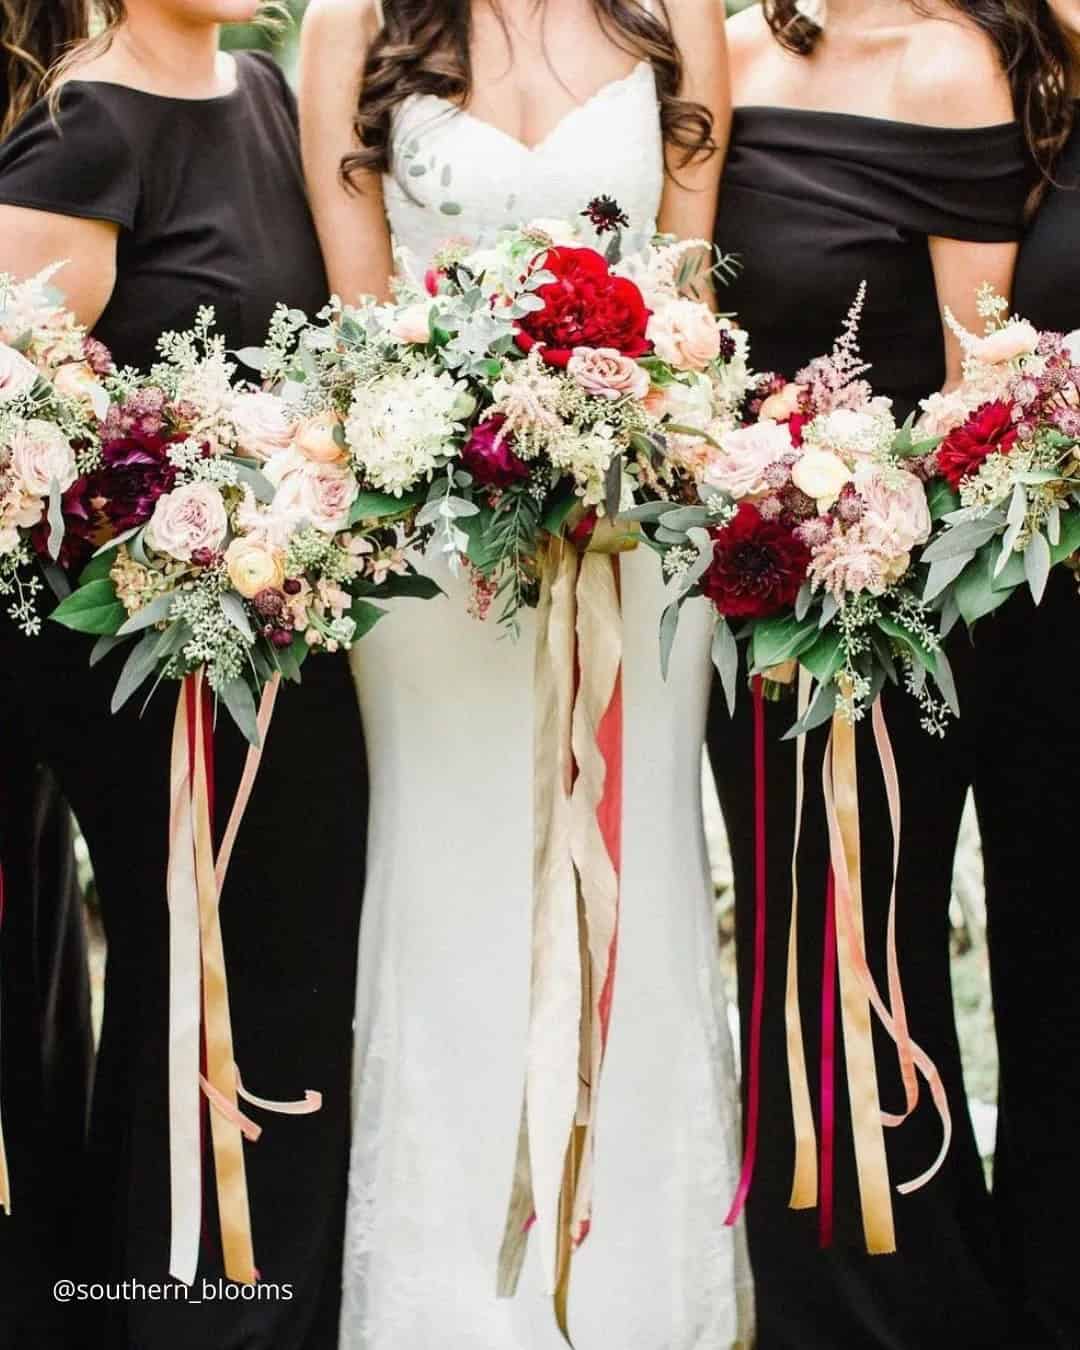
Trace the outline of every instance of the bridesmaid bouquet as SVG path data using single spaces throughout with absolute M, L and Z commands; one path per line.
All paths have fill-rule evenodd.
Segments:
M 29 637 L 41 631 L 35 602 L 43 584 L 33 565 L 39 560 L 52 587 L 62 593 L 67 592 L 60 569 L 65 528 L 62 499 L 95 455 L 101 422 L 110 401 L 102 380 L 112 369 L 111 357 L 101 344 L 91 339 L 63 304 L 62 296 L 50 283 L 59 268 L 55 266 L 22 283 L 0 274 L 0 596 L 12 597 L 8 613 Z
M 759 378 L 743 425 L 719 432 L 700 466 L 698 504 L 673 508 L 660 502 L 631 513 L 642 520 L 676 594 L 661 620 L 662 659 L 666 666 L 682 603 L 701 594 L 712 600 L 717 617 L 713 654 L 731 708 L 735 704 L 739 663 L 738 639 L 748 642 L 750 672 L 757 676 L 796 661 L 819 683 L 816 698 L 789 735 L 806 731 L 839 712 L 850 721 L 861 717 L 887 682 L 903 682 L 920 700 L 927 728 L 941 731 L 946 709 L 927 687 L 932 679 L 949 708 L 956 704 L 952 679 L 932 618 L 918 594 L 915 551 L 930 537 L 931 521 L 924 484 L 908 462 L 929 447 L 914 443 L 908 425 L 898 429 L 888 399 L 874 396 L 858 352 L 857 331 L 866 287 L 862 287 L 831 355 L 814 359 L 791 383 L 771 374 Z
M 933 514 L 944 526 L 922 555 L 930 565 L 924 597 L 940 604 L 951 618 L 958 613 L 969 625 L 999 607 L 1014 590 L 1026 584 L 1036 604 L 1041 601 L 1052 566 L 1069 559 L 1080 546 L 1080 385 L 1080 331 L 1068 335 L 1039 331 L 1021 317 L 1008 317 L 1007 302 L 987 287 L 979 293 L 979 311 L 988 323 L 985 336 L 977 337 L 949 318 L 965 349 L 964 381 L 954 393 L 935 395 L 924 401 L 920 430 L 935 438 L 923 466 L 930 479 Z
M 583 212 L 598 240 L 610 235 L 604 251 L 583 245 L 576 223 L 546 220 L 501 234 L 492 248 L 478 250 L 456 242 L 446 245 L 422 282 L 404 275 L 394 303 L 328 310 L 324 324 L 301 333 L 299 362 L 280 349 L 261 364 L 303 383 L 305 406 L 335 437 L 361 487 L 367 519 L 411 520 L 455 571 L 464 557 L 472 570 L 475 610 L 482 615 L 498 600 L 500 621 L 515 630 L 519 610 L 538 603 L 543 540 L 564 533 L 585 548 L 599 526 L 642 500 L 678 497 L 688 474 L 699 466 L 707 436 L 730 424 L 747 388 L 746 337 L 691 295 L 705 245 L 660 239 L 635 256 L 621 256 L 621 228 L 628 223 L 615 202 L 601 197 Z

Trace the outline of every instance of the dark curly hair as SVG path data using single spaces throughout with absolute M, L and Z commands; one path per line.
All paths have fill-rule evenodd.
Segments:
M 0 0 L 0 139 L 9 132 L 41 94 L 47 72 L 69 47 L 87 37 L 89 24 L 87 0 Z
M 354 188 L 365 171 L 385 172 L 391 169 L 391 119 L 396 108 L 411 95 L 433 95 L 464 106 L 472 92 L 471 43 L 471 0 L 386 0 L 380 29 L 367 54 L 355 124 L 358 148 L 344 157 L 341 167 L 343 179 Z M 657 14 L 653 14 L 638 0 L 592 0 L 594 11 L 603 31 L 624 51 L 650 63 L 656 76 L 665 144 L 674 151 L 681 166 L 716 153 L 712 115 L 703 105 L 682 98 L 683 60 L 674 39 L 664 0 L 657 0 Z
M 951 7 L 974 23 L 993 42 L 1010 83 L 1015 114 L 1023 129 L 1032 160 L 1040 173 L 1028 205 L 1032 211 L 1053 179 L 1056 162 L 1072 130 L 1075 118 L 1073 78 L 1080 62 L 1076 47 L 1057 21 L 1047 0 L 949 0 Z M 823 31 L 798 13 L 795 0 L 762 0 L 766 20 L 776 40 L 788 50 L 801 55 L 810 54 Z

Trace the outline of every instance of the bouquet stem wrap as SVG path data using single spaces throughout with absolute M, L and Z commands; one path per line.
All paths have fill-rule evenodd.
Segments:
M 561 1332 L 569 1344 L 567 1305 L 572 1254 L 588 1234 L 591 1218 L 597 1096 L 608 1037 L 618 943 L 622 802 L 622 626 L 617 553 L 626 547 L 625 539 L 602 525 L 585 554 L 563 541 L 553 541 L 544 564 L 537 633 L 534 798 L 535 834 L 531 1004 L 525 1096 L 512 1198 L 499 1263 L 498 1294 L 509 1297 L 515 1291 L 530 1228 L 538 1229 L 543 1267 Z
M 215 862 L 213 839 L 213 734 L 209 694 L 201 671 L 185 679 L 178 701 L 171 753 L 170 842 L 167 883 L 170 924 L 169 1043 L 170 1182 L 171 1204 L 170 1275 L 188 1284 L 194 1281 L 198 1262 L 202 1212 L 200 1088 L 211 1105 L 210 1119 L 225 1278 L 249 1285 L 257 1280 L 243 1146 L 244 1137 L 255 1142 L 262 1131 L 238 1107 L 241 1098 L 268 1110 L 297 1115 L 320 1109 L 320 1095 L 309 1091 L 300 1103 L 274 1103 L 247 1094 L 236 1069 L 219 905 L 230 856 L 254 784 L 279 685 L 277 678 L 266 687 L 258 714 L 259 746 L 250 750 L 219 855 Z M 205 1042 L 205 1075 L 200 1073 L 200 1036 Z

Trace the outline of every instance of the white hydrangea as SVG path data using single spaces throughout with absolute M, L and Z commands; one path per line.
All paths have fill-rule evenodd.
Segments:
M 549 447 L 550 458 L 556 468 L 570 474 L 579 488 L 587 505 L 598 505 L 603 501 L 606 474 L 613 458 L 622 453 L 622 447 L 616 439 L 613 428 L 604 422 L 586 432 L 575 432 L 568 427 L 565 436 L 554 438 Z
M 345 435 L 354 463 L 367 481 L 377 488 L 397 496 L 428 477 L 454 452 L 453 439 L 463 431 L 463 419 L 470 412 L 471 400 L 464 386 L 445 373 L 419 366 L 393 371 L 372 383 L 356 388 L 345 425 Z

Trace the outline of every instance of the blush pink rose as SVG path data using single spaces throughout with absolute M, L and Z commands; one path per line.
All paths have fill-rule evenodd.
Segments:
M 703 304 L 686 298 L 677 298 L 665 304 L 649 318 L 646 335 L 653 344 L 656 356 L 676 369 L 702 371 L 719 356 L 720 348 L 720 330 L 713 315 Z
M 236 430 L 238 448 L 243 454 L 258 459 L 265 459 L 288 448 L 292 441 L 294 428 L 281 399 L 267 392 L 253 391 L 238 394 L 231 405 L 230 418 Z
M 9 444 L 11 468 L 17 482 L 25 494 L 35 497 L 47 497 L 54 481 L 63 492 L 71 487 L 77 476 L 75 457 L 70 444 L 57 427 L 50 423 L 35 418 L 17 425 Z
M 887 474 L 868 464 L 859 466 L 855 476 L 855 487 L 865 508 L 856 528 L 867 546 L 884 560 L 893 560 L 903 564 L 901 571 L 906 570 L 908 556 L 914 548 L 926 542 L 930 535 L 932 524 L 924 486 L 914 475 L 902 470 L 895 470 Z
M 146 541 L 155 551 L 189 563 L 194 552 L 205 549 L 214 554 L 219 550 L 227 534 L 228 522 L 223 499 L 217 487 L 204 481 L 183 485 L 160 497 L 157 501 L 146 531 Z
M 283 476 L 273 504 L 274 511 L 308 521 L 315 529 L 328 534 L 334 534 L 348 528 L 350 511 L 359 491 L 359 485 L 355 476 L 347 466 L 339 464 L 314 464 L 310 463 Z
M 389 324 L 388 331 L 400 343 L 416 345 L 423 345 L 429 343 L 431 331 L 430 321 L 431 307 L 430 303 L 420 302 L 411 305 L 398 313 Z
M 38 373 L 35 367 L 20 352 L 0 341 L 0 404 L 12 401 L 29 392 L 37 381 Z
M 593 396 L 614 401 L 627 396 L 641 402 L 648 395 L 650 387 L 649 374 L 638 362 L 612 348 L 596 348 L 580 347 L 575 349 L 566 367 L 568 375 L 587 393 Z
M 792 450 L 791 438 L 786 426 L 766 419 L 742 428 L 727 432 L 722 436 L 719 449 L 714 451 L 705 474 L 706 482 L 727 492 L 736 499 L 751 497 L 767 490 L 766 469 Z

